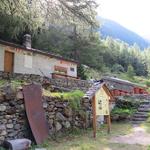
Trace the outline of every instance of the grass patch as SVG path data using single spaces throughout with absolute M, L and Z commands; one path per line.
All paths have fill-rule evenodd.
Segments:
M 80 108 L 81 100 L 84 95 L 84 93 L 82 91 L 78 90 L 73 91 L 69 92 L 62 92 L 64 93 L 57 92 L 53 93 L 55 92 L 46 91 L 48 90 L 43 90 L 43 94 L 46 96 L 57 97 L 62 99 L 60 100 L 66 100 L 68 101 L 71 108 L 75 110 L 79 110 Z
M 12 81 L 6 80 L 0 80 L 0 87 L 2 87 L 8 84 L 9 84 L 14 88 L 21 86 L 24 84 L 25 84 L 25 82 L 20 80 L 10 80 Z
M 114 108 L 111 113 L 111 115 L 116 115 L 125 116 L 132 115 L 137 111 L 134 109 L 129 109 L 125 108 L 127 109 L 123 108 Z
M 95 139 L 93 139 L 93 134 L 92 129 L 88 130 L 85 132 L 81 132 L 75 135 L 76 134 L 71 134 L 66 136 L 62 138 L 57 139 L 57 143 L 56 141 L 49 140 L 47 144 L 47 150 L 147 150 L 148 148 L 148 146 L 134 145 L 123 144 L 111 143 L 110 140 L 112 138 L 115 136 L 124 135 L 131 133 L 132 129 L 132 127 L 130 124 L 124 123 L 117 123 L 113 124 L 112 125 L 112 129 L 110 134 L 107 134 L 107 128 L 105 125 L 99 128 L 97 132 L 97 138 Z
M 5 80 L 0 80 L 0 87 L 4 85 L 6 82 Z
M 73 91 L 69 92 L 52 92 L 45 90 L 43 90 L 43 94 L 46 96 L 48 96 L 62 98 L 65 100 L 67 100 L 73 97 L 80 98 L 81 98 L 85 95 L 84 94 L 82 91 L 78 90 Z
M 148 113 L 148 117 L 146 121 L 147 122 L 144 122 L 141 126 L 145 129 L 147 133 L 150 133 L 150 113 Z

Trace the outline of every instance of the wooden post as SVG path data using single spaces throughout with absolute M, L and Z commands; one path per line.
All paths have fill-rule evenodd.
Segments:
M 93 137 L 96 138 L 96 102 L 95 95 L 92 100 L 92 104 L 93 118 Z
M 110 133 L 111 127 L 111 120 L 110 113 L 107 117 L 107 121 L 108 129 L 108 133 Z

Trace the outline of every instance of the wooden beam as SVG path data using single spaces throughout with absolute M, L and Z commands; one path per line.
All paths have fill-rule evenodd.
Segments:
M 107 117 L 107 121 L 108 131 L 107 129 L 108 133 L 110 133 L 111 127 L 111 120 L 110 113 Z
M 96 138 L 96 102 L 95 95 L 92 100 L 92 104 L 93 118 L 93 137 Z

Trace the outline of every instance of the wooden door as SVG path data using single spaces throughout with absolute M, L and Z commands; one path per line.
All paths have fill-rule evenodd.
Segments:
M 4 70 L 5 72 L 9 72 L 9 73 L 13 72 L 14 58 L 14 53 L 7 51 L 5 51 L 4 65 Z

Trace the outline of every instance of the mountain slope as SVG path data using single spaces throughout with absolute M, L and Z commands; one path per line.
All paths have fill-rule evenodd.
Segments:
M 150 44 L 150 43 L 143 38 L 139 35 L 132 31 L 122 26 L 116 22 L 111 20 L 99 18 L 100 22 L 102 22 L 103 23 L 100 29 L 99 30 L 103 38 L 106 38 L 108 36 L 112 37 L 116 39 L 119 39 L 129 44 L 129 45 L 133 45 L 135 43 L 142 49 L 147 48 Z

